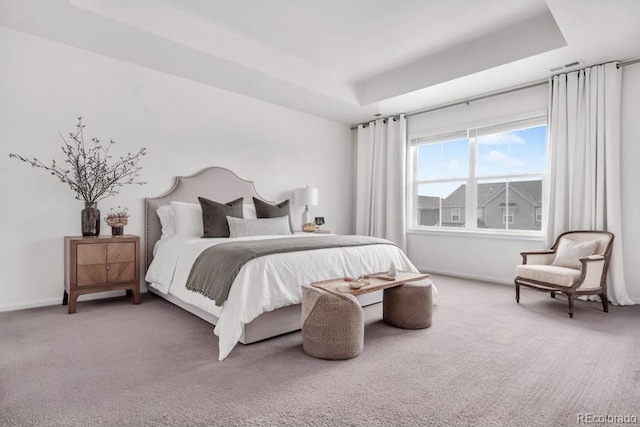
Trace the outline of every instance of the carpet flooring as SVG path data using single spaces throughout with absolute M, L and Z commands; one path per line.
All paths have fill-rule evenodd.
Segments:
M 144 294 L 141 305 L 134 306 L 127 297 L 80 302 L 75 315 L 67 315 L 63 305 L 0 314 L 0 426 L 571 426 L 590 417 L 626 415 L 640 418 L 640 306 L 614 307 L 604 314 L 599 303 L 577 301 L 574 319 L 567 317 L 566 300 L 523 288 L 520 305 L 515 303 L 513 287 L 438 276 L 432 278 L 440 290 L 431 328 L 423 330 L 399 330 L 381 321 L 381 303 L 365 308 L 365 348 L 359 357 L 345 361 L 324 361 L 309 357 L 302 351 L 300 331 L 254 344 L 237 346 L 225 361 L 217 362 L 217 340 L 210 325 L 154 295 Z

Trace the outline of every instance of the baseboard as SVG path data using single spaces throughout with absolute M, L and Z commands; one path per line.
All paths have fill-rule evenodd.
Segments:
M 417 266 L 418 270 L 425 273 L 429 273 L 447 276 L 480 281 L 487 282 L 512 285 L 514 281 L 511 279 L 507 280 L 507 279 L 495 277 L 478 275 L 462 273 L 454 271 L 442 270 Z
M 40 307 L 58 305 L 62 305 L 62 296 L 55 298 L 51 298 L 39 300 L 16 304 L 4 304 L 0 305 L 0 312 L 4 312 L 21 310 Z
M 62 305 L 62 292 L 59 297 L 50 298 L 14 304 L 0 304 L 0 312 L 7 312 L 49 306 Z M 118 297 L 125 295 L 125 291 L 107 291 L 103 292 L 83 295 L 78 296 L 78 302 L 99 299 Z M 141 293 L 147 293 L 146 285 L 141 288 Z

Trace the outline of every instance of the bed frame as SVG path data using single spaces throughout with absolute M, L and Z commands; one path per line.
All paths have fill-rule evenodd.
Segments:
M 155 243 L 161 238 L 161 225 L 155 209 L 174 201 L 193 203 L 198 203 L 198 196 L 221 202 L 244 197 L 244 203 L 252 203 L 252 196 L 269 203 L 274 203 L 265 199 L 258 194 L 252 181 L 244 180 L 228 169 L 220 167 L 208 167 L 193 175 L 177 177 L 172 188 L 161 196 L 145 199 L 145 272 L 153 258 L 153 250 Z M 240 343 L 247 344 L 301 329 L 301 304 L 296 304 L 262 314 L 244 327 Z M 149 286 L 149 291 L 163 298 L 214 325 L 219 321 L 217 317 L 171 295 L 164 295 Z M 358 297 L 362 306 L 381 301 L 381 292 L 375 292 Z

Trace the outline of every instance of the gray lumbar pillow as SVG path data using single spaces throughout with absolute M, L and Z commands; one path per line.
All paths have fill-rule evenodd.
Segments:
M 253 197 L 254 205 L 256 209 L 257 218 L 273 218 L 280 217 L 289 216 L 289 224 L 291 233 L 293 234 L 293 227 L 290 221 L 290 212 L 289 201 L 288 199 L 276 205 L 272 205 Z
M 224 204 L 219 203 L 202 197 L 198 197 L 202 210 L 203 229 L 204 233 L 202 237 L 208 238 L 221 237 L 229 237 L 230 233 L 227 220 L 227 216 L 239 218 L 243 218 L 243 197 Z

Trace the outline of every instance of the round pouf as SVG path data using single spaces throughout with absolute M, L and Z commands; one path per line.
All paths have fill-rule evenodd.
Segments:
M 337 294 L 309 286 L 302 286 L 302 327 L 303 349 L 310 356 L 322 359 L 336 360 L 349 359 L 357 356 L 363 351 L 364 339 L 364 313 L 358 301 L 352 294 Z
M 408 282 L 401 286 L 385 289 L 383 297 L 383 320 L 387 323 L 398 328 L 409 329 L 423 329 L 431 326 L 432 318 L 432 289 L 431 280 L 426 281 Z

